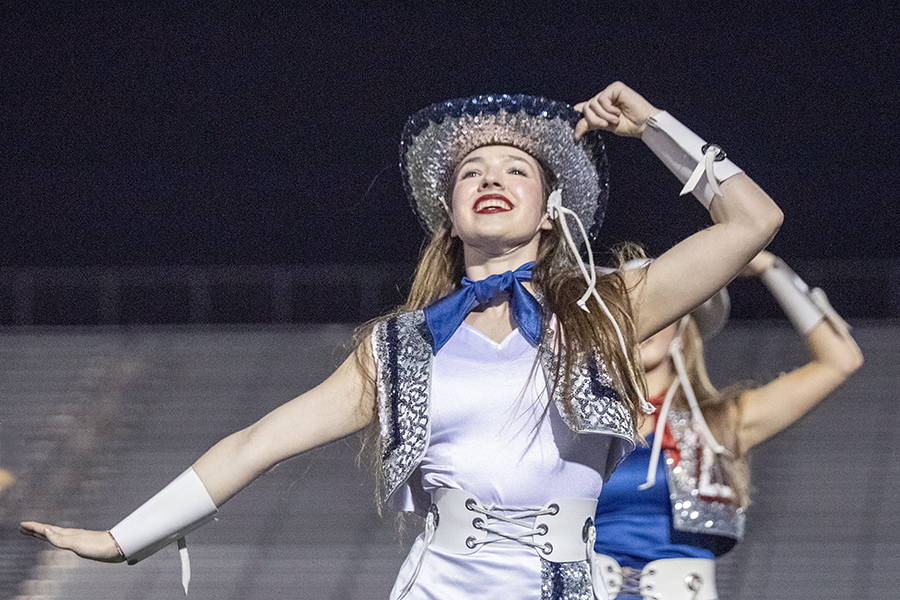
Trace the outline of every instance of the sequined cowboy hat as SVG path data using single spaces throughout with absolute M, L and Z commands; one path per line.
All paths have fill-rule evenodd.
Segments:
M 722 288 L 714 295 L 702 304 L 693 310 L 691 314 L 698 328 L 701 337 L 705 340 L 711 339 L 719 333 L 724 327 L 727 322 L 730 311 L 730 297 L 726 288 Z
M 603 141 L 597 131 L 587 132 L 577 143 L 574 139 L 574 128 L 582 115 L 568 104 L 540 97 L 503 94 L 454 99 L 428 106 L 409 117 L 403 131 L 400 146 L 400 161 L 405 189 L 414 210 L 427 230 L 434 232 L 448 216 L 447 204 L 455 167 L 470 151 L 485 145 L 510 145 L 530 154 L 552 172 L 562 196 L 562 205 L 576 213 L 587 229 L 591 241 L 595 240 L 601 227 L 608 199 L 608 162 Z

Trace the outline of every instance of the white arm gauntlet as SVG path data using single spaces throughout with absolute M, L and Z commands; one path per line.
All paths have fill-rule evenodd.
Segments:
M 681 194 L 692 192 L 708 210 L 715 195 L 719 194 L 718 183 L 742 171 L 738 166 L 725 157 L 725 153 L 717 146 L 707 143 L 669 114 L 663 111 L 648 120 L 648 124 L 642 135 L 642 139 L 653 152 L 682 183 L 686 184 Z
M 197 475 L 191 467 L 109 531 L 130 564 L 134 564 L 151 555 L 163 547 L 181 538 L 214 518 L 217 512 L 217 508 Z
M 774 263 L 761 274 L 760 278 L 776 299 L 795 328 L 805 335 L 818 325 L 823 319 L 828 319 L 837 329 L 847 331 L 850 327 L 832 308 L 824 292 L 818 288 L 811 289 L 797 274 L 780 259 L 776 259 Z

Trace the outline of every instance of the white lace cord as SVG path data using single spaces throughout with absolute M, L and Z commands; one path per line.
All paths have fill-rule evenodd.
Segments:
M 722 454 L 727 450 L 716 441 L 704 418 L 689 380 L 681 352 L 682 333 L 690 316 L 686 315 L 679 324 L 678 331 L 670 347 L 671 354 L 677 373 L 682 385 L 695 422 L 700 424 L 701 430 L 707 441 L 708 446 L 717 454 Z
M 713 144 L 709 144 L 706 148 L 702 159 L 697 165 L 681 191 L 679 195 L 683 195 L 693 192 L 697 185 L 698 185 L 703 174 L 706 173 L 707 178 L 709 185 L 715 196 L 720 196 L 721 192 L 714 171 L 714 163 L 716 158 L 722 150 L 717 146 Z
M 507 516 L 496 513 L 489 509 L 473 504 L 470 510 L 483 515 L 489 519 L 493 519 L 528 529 L 529 530 L 516 534 L 499 531 L 491 527 L 487 521 L 476 528 L 497 536 L 496 538 L 472 541 L 472 546 L 484 545 L 506 539 L 537 549 L 543 549 L 545 545 L 528 539 L 534 536 L 546 533 L 543 529 L 538 529 L 520 522 L 523 519 L 532 519 L 539 516 L 556 514 L 554 510 L 550 509 L 530 510 L 521 511 Z
M 654 439 L 645 483 L 639 485 L 638 490 L 644 490 L 653 487 L 656 482 L 656 472 L 661 451 L 662 440 L 668 416 L 673 399 L 676 392 L 681 383 L 680 378 L 676 377 L 668 389 L 659 413 L 654 433 Z
M 596 540 L 596 527 L 593 525 L 588 528 L 588 537 L 586 541 L 586 551 L 590 576 L 592 584 L 593 596 L 595 600 L 604 600 L 603 596 L 599 593 L 600 589 L 606 589 L 602 576 L 601 568 L 597 562 L 596 555 L 594 548 Z
M 422 566 L 429 547 L 435 535 L 436 526 L 435 525 L 435 515 L 433 511 L 429 511 L 426 517 L 424 542 L 422 550 L 412 575 L 407 583 L 399 594 L 396 600 L 402 600 L 411 590 L 417 578 Z
M 596 280 L 596 270 L 592 250 L 589 243 L 587 243 L 588 238 L 582 222 L 576 213 L 562 205 L 560 190 L 554 190 L 548 198 L 548 210 L 550 218 L 560 223 L 567 243 L 588 285 L 586 292 L 577 302 L 578 306 L 586 312 L 590 312 L 586 304 L 587 300 L 595 290 Z M 586 243 L 589 263 L 589 269 L 584 265 L 570 231 L 565 215 L 573 216 Z
M 590 312 L 587 306 L 587 298 L 594 297 L 613 326 L 624 354 L 628 355 L 625 341 L 617 322 L 596 290 L 596 270 L 592 251 L 586 232 L 580 219 L 576 213 L 562 205 L 561 190 L 554 190 L 548 198 L 547 207 L 550 218 L 560 224 L 569 248 L 584 277 L 587 284 L 587 289 L 584 295 L 577 302 L 578 306 L 586 312 Z M 584 239 L 587 252 L 590 270 L 585 266 L 573 239 L 567 223 L 566 214 L 574 217 Z M 640 390 L 639 386 L 635 386 L 641 403 L 642 411 L 646 414 L 652 414 L 656 410 L 645 398 Z M 636 380 L 631 364 L 627 366 L 632 381 Z
M 177 545 L 181 563 L 182 577 L 182 585 L 186 596 L 188 595 L 188 591 L 191 575 L 190 560 L 185 537 L 180 537 L 177 541 Z

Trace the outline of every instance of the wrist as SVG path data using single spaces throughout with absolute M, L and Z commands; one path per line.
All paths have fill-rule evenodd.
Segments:
M 681 194 L 692 192 L 708 210 L 714 196 L 721 194 L 717 184 L 743 171 L 727 158 L 725 152 L 716 145 L 708 143 L 665 111 L 660 111 L 649 118 L 642 132 L 641 138 L 679 180 L 685 184 Z
M 124 553 L 121 547 L 113 534 L 111 530 L 106 530 L 106 531 L 115 547 L 117 554 L 117 558 L 121 560 L 119 562 L 127 560 L 127 558 Z
M 652 119 L 662 112 L 660 109 L 651 106 L 647 113 L 645 117 L 639 121 L 639 125 L 636 137 L 641 139 L 643 138 L 643 134 Z
M 110 534 L 122 554 L 131 565 L 152 554 L 214 518 L 217 512 L 217 508 L 199 478 L 192 469 L 188 469 L 162 490 L 110 530 Z
M 827 317 L 829 311 L 834 312 L 821 289 L 812 289 L 783 261 L 777 258 L 759 274 L 760 279 L 772 294 L 796 329 L 806 335 Z

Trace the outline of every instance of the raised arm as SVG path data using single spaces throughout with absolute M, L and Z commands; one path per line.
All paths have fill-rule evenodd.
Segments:
M 740 398 L 740 421 L 738 436 L 741 451 L 745 452 L 753 446 L 779 432 L 797 420 L 842 383 L 862 365 L 863 357 L 848 328 L 824 301 L 824 295 L 818 290 L 810 290 L 784 263 L 768 252 L 764 252 L 741 274 L 760 277 L 773 293 L 800 332 L 804 334 L 811 356 L 811 361 L 805 365 L 779 377 L 765 386 L 743 393 Z
M 361 372 L 356 356 L 352 355 L 325 381 L 311 390 L 279 407 L 249 427 L 224 438 L 199 458 L 192 468 L 193 487 L 173 487 L 175 481 L 153 499 L 173 503 L 159 511 L 166 517 L 176 517 L 183 503 L 178 495 L 189 494 L 209 495 L 200 500 L 218 507 L 277 463 L 310 449 L 351 434 L 367 425 L 374 417 L 374 396 L 367 376 Z M 65 528 L 27 521 L 21 524 L 22 533 L 46 540 L 60 548 L 70 550 L 82 557 L 105 562 L 119 562 L 125 560 L 113 537 L 108 532 Z M 140 526 L 153 527 L 154 512 L 143 512 L 143 506 L 132 515 Z
M 645 277 L 637 281 L 633 297 L 638 339 L 645 339 L 696 307 L 735 277 L 754 256 L 768 244 L 781 225 L 782 213 L 769 196 L 729 161 L 720 160 L 715 147 L 709 148 L 696 136 L 666 113 L 661 112 L 641 96 L 620 82 L 615 82 L 589 101 L 575 105 L 585 115 L 576 128 L 576 137 L 591 129 L 600 128 L 619 135 L 642 138 L 678 177 L 694 187 L 690 190 L 709 208 L 714 225 L 684 240 L 662 255 L 649 266 Z M 709 182 L 710 172 L 714 172 L 717 182 Z M 707 153 L 710 167 L 703 172 Z

